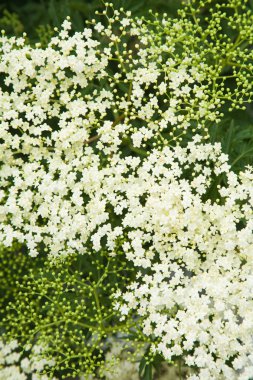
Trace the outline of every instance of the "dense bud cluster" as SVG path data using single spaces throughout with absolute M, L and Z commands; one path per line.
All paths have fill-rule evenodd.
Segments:
M 18 341 L 20 345 L 32 347 L 36 345 L 43 347 L 42 355 L 51 365 L 41 369 L 42 373 L 58 376 L 62 379 L 77 375 L 83 372 L 87 375 L 96 373 L 97 369 L 101 371 L 114 364 L 113 360 L 104 363 L 104 350 L 109 344 L 108 338 L 120 333 L 125 335 L 133 325 L 133 321 L 120 322 L 117 311 L 113 310 L 112 301 L 112 293 L 116 291 L 120 284 L 127 284 L 132 272 L 123 259 L 120 266 L 113 258 L 107 258 L 105 253 L 98 254 L 94 253 L 86 259 L 82 256 L 69 258 L 61 263 L 53 264 L 49 261 L 37 263 L 37 268 L 30 269 L 29 274 L 23 276 L 22 282 L 17 283 L 18 293 L 14 299 L 7 307 L 8 314 L 2 320 L 2 324 L 7 330 L 5 338 L 8 342 L 14 336 Z M 38 261 L 37 258 L 30 261 Z

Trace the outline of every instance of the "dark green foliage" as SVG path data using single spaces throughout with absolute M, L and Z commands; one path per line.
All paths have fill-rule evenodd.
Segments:
M 246 111 L 239 110 L 232 112 L 229 118 L 226 117 L 222 123 L 218 125 L 213 126 L 210 129 L 211 139 L 214 143 L 214 141 L 220 141 L 223 147 L 223 151 L 229 155 L 230 164 L 235 172 L 240 172 L 245 166 L 249 165 L 253 165 L 253 108 L 251 104 L 249 104 Z
M 96 10 L 103 10 L 103 0 L 27 0 L 23 1 L 19 0 L 13 0 L 9 1 L 5 0 L 0 4 L 0 28 L 5 29 L 8 33 L 17 35 L 25 31 L 31 38 L 36 40 L 41 33 L 41 30 L 50 28 L 59 27 L 66 17 L 70 15 L 74 29 L 78 30 L 82 29 L 87 19 L 94 18 Z M 143 16 L 147 16 L 149 8 L 158 13 L 166 12 L 172 15 L 176 15 L 177 10 L 180 5 L 180 1 L 168 0 L 131 0 L 127 1 L 121 0 L 112 0 L 115 9 L 122 7 L 133 12 L 133 15 Z

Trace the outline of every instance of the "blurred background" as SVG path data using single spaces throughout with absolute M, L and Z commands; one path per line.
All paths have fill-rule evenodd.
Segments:
M 126 10 L 131 10 L 134 16 L 148 16 L 149 9 L 160 14 L 165 12 L 171 17 L 176 16 L 178 10 L 183 0 L 0 0 L 0 28 L 5 30 L 9 34 L 13 34 L 18 35 L 26 32 L 30 38 L 38 39 L 43 31 L 48 31 L 54 27 L 59 27 L 67 15 L 71 17 L 74 27 L 77 31 L 83 28 L 85 20 L 94 18 L 96 10 L 104 9 L 103 3 L 107 1 L 113 3 L 116 9 L 122 7 Z M 203 8 L 203 12 L 216 3 L 226 3 L 232 0 L 209 0 L 210 2 Z M 253 0 L 247 0 L 247 8 L 253 10 Z
M 74 29 L 79 30 L 83 28 L 86 19 L 94 18 L 96 10 L 104 8 L 103 1 L 99 0 L 0 0 L 0 29 L 4 29 L 9 34 L 21 35 L 25 31 L 30 38 L 36 40 L 50 35 L 53 27 L 59 27 L 66 16 L 71 16 Z M 122 7 L 126 10 L 131 10 L 134 16 L 140 15 L 144 16 L 148 14 L 149 9 L 159 13 L 167 12 L 171 16 L 176 15 L 177 10 L 180 5 L 181 0 L 115 0 L 111 1 L 114 4 L 116 9 Z

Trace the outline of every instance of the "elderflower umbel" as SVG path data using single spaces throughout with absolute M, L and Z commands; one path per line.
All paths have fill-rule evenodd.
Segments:
M 15 340 L 11 340 L 8 344 L 0 340 L 0 376 L 1 380 L 29 380 L 27 379 L 36 380 L 49 380 L 48 375 L 40 375 L 39 372 L 45 368 L 43 367 L 53 365 L 50 362 L 40 358 L 38 356 L 44 348 L 37 346 L 33 346 L 32 353 L 28 356 L 24 356 L 20 351 L 19 353 L 20 348 L 18 342 Z M 53 378 L 49 378 L 53 380 L 57 380 L 54 376 Z
M 253 343 L 252 334 L 253 330 L 252 297 L 253 269 L 252 265 L 253 245 L 253 173 L 250 167 L 238 176 L 231 171 L 225 155 L 221 153 L 221 144 L 199 144 L 197 136 L 186 148 L 178 147 L 174 149 L 165 148 L 161 151 L 154 151 L 128 178 L 115 192 L 125 199 L 126 213 L 122 212 L 122 222 L 126 242 L 122 246 L 127 258 L 140 268 L 140 274 L 125 293 L 115 295 L 120 301 L 115 305 L 121 312 L 123 320 L 129 313 L 136 313 L 143 318 L 142 327 L 144 334 L 153 338 L 152 351 L 162 354 L 166 361 L 183 355 L 186 365 L 199 368 L 199 377 L 193 376 L 192 379 L 249 379 L 253 371 L 252 355 Z M 222 174 L 226 179 L 218 188 L 217 198 L 212 198 L 212 187 Z

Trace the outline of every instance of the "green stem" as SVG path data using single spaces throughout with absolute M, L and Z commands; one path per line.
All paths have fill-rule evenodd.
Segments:
M 178 367 L 179 371 L 179 380 L 183 380 L 182 375 L 182 366 L 181 359 L 179 359 Z
M 94 287 L 93 290 L 93 292 L 95 300 L 96 305 L 98 310 L 100 321 L 99 320 L 100 324 L 100 328 L 103 329 L 104 327 L 104 325 L 103 320 L 101 307 L 99 299 L 98 294 L 96 287 Z

